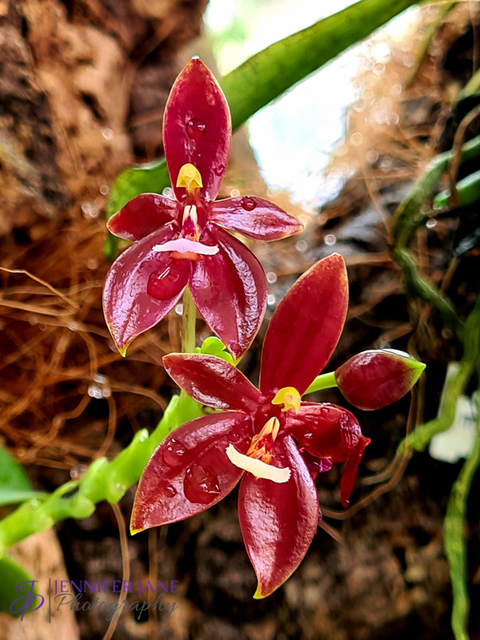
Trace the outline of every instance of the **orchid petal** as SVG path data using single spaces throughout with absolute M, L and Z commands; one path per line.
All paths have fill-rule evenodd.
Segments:
M 132 512 L 131 531 L 133 533 L 149 528 L 178 521 L 202 512 L 220 501 L 232 490 L 241 478 L 243 471 L 231 463 L 225 452 L 230 443 L 234 443 L 236 449 L 246 452 L 250 443 L 252 424 L 250 418 L 241 413 L 227 413 L 229 414 L 211 415 L 193 420 L 178 428 L 166 437 L 153 453 L 144 471 L 138 487 Z
M 221 228 L 213 224 L 208 224 L 201 238 L 201 243 L 218 246 L 219 252 L 214 256 L 207 256 L 203 259 L 194 263 L 190 280 L 191 293 L 196 306 L 210 328 L 222 341 L 235 358 L 240 358 L 248 348 L 256 334 L 261 323 L 266 306 L 267 287 L 265 274 L 259 262 L 246 246 Z
M 199 190 L 207 202 L 213 201 L 218 193 L 228 159 L 231 134 L 231 124 L 229 108 L 224 95 L 215 78 L 199 59 L 192 59 L 178 77 L 173 86 L 166 107 L 164 119 L 164 140 L 165 154 L 172 185 L 176 197 L 181 203 L 185 198 L 186 188 L 177 186 L 177 178 L 182 166 L 191 163 L 200 173 L 203 185 Z
M 124 251 L 117 259 L 108 272 L 103 293 L 103 304 L 105 317 L 110 331 L 118 349 L 124 355 L 130 342 L 137 336 L 158 323 L 178 301 L 187 282 L 190 271 L 190 262 L 183 260 L 173 260 L 169 254 L 155 252 L 152 246 L 172 239 L 178 232 L 173 225 L 168 225 L 142 239 Z
M 247 473 L 244 477 L 240 486 L 239 499 L 239 518 L 246 549 L 257 575 L 258 587 L 254 597 L 262 598 L 270 594 L 287 580 L 303 559 L 311 543 L 317 527 L 319 510 L 317 494 L 314 483 L 307 468 L 292 439 L 288 436 L 275 443 L 271 462 L 274 466 L 289 467 L 291 471 L 290 479 L 282 485 L 266 479 L 258 479 Z
M 321 260 L 302 276 L 297 281 L 280 303 L 270 322 L 265 338 L 262 356 L 260 380 L 260 390 L 264 393 L 274 393 L 283 387 L 292 386 L 302 395 L 319 372 L 324 368 L 336 346 L 344 325 L 348 304 L 348 283 L 344 259 L 336 253 Z
M 380 409 L 402 398 L 413 386 L 417 381 L 426 366 L 404 352 L 386 349 L 384 350 L 370 350 L 355 355 L 335 371 L 335 378 L 340 390 L 349 403 L 357 408 L 368 411 Z
M 270 202 L 257 197 L 241 196 L 213 202 L 211 206 L 210 220 L 232 231 L 237 232 L 250 239 L 266 241 L 272 241 L 292 235 L 302 230 L 303 226 L 298 220 Z
M 198 354 L 169 354 L 163 358 L 163 363 L 167 372 L 173 379 L 188 395 L 201 404 L 217 409 L 240 411 L 249 414 L 254 414 L 258 406 L 264 399 L 260 393 L 242 373 L 232 365 L 220 358 L 213 356 Z
M 177 217 L 177 211 L 178 203 L 173 200 L 157 194 L 148 193 L 139 195 L 128 202 L 123 208 L 110 218 L 107 224 L 109 231 L 116 236 L 131 241 L 136 241 L 145 237 L 160 227 L 171 222 Z
M 370 440 L 362 435 L 360 426 L 355 416 L 345 409 L 336 405 L 327 403 L 302 403 L 298 416 L 290 411 L 287 417 L 286 429 L 308 453 L 319 459 L 329 459 L 333 462 L 347 462 L 341 482 L 341 499 L 343 506 L 347 506 L 356 478 L 358 466 L 363 456 L 364 451 Z

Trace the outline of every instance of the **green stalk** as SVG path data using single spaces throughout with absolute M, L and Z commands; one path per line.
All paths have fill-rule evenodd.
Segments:
M 304 393 L 307 394 L 326 389 L 338 387 L 337 383 L 335 379 L 335 373 L 333 372 L 318 375 Z

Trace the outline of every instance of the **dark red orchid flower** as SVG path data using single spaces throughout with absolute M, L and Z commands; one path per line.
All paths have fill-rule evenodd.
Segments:
M 106 321 L 117 346 L 123 356 L 132 339 L 159 322 L 176 304 L 188 283 L 195 304 L 208 325 L 237 359 L 244 354 L 257 332 L 265 310 L 267 289 L 265 275 L 258 261 L 245 245 L 224 229 L 237 232 L 251 239 L 269 241 L 288 236 L 299 231 L 303 227 L 297 220 L 273 204 L 257 197 L 241 196 L 215 201 L 224 174 L 230 147 L 231 129 L 230 112 L 224 95 L 214 77 L 198 58 L 193 58 L 174 83 L 165 111 L 163 135 L 166 160 L 176 200 L 155 194 L 142 194 L 132 200 L 110 219 L 107 227 L 114 235 L 136 243 L 120 255 L 111 268 L 106 279 L 103 298 Z
M 132 533 L 151 527 L 174 522 L 201 512 L 221 500 L 242 479 L 239 496 L 239 517 L 246 548 L 258 578 L 257 598 L 271 593 L 287 579 L 304 557 L 316 531 L 319 515 L 319 505 L 314 480 L 318 472 L 327 470 L 336 462 L 347 462 L 341 483 L 341 499 L 344 506 L 348 504 L 359 464 L 369 440 L 363 436 L 356 418 L 348 411 L 336 405 L 301 402 L 301 397 L 328 361 L 342 332 L 348 305 L 348 285 L 344 260 L 339 254 L 333 254 L 318 263 L 299 279 L 279 305 L 271 320 L 264 342 L 259 389 L 255 387 L 232 365 L 212 355 L 172 354 L 164 358 L 165 368 L 178 385 L 198 402 L 223 412 L 196 419 L 178 428 L 162 442 L 148 462 L 137 491 L 131 522 Z

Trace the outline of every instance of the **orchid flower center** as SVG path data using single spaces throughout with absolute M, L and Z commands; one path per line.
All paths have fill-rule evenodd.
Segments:
M 301 401 L 301 397 L 298 391 L 293 387 L 284 387 L 279 390 L 271 401 L 273 405 L 284 405 L 281 409 L 282 412 L 285 412 L 291 409 L 295 411 L 298 415 L 300 409 Z
M 188 194 L 193 193 L 195 189 L 203 187 L 202 177 L 198 169 L 191 163 L 188 163 L 183 165 L 180 169 L 177 179 L 176 187 L 185 187 Z
M 284 483 L 289 480 L 291 473 L 290 468 L 279 468 L 270 464 L 272 456 L 271 449 L 278 435 L 280 424 L 278 418 L 272 417 L 267 422 L 259 433 L 253 437 L 249 448 L 246 455 L 238 452 L 232 444 L 229 445 L 226 451 L 227 456 L 234 465 L 242 469 L 251 473 L 256 477 L 270 480 L 277 483 Z

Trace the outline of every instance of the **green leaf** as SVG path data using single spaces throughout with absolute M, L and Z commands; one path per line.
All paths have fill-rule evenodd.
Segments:
M 43 604 L 43 597 L 36 594 L 35 583 L 23 567 L 9 557 L 4 557 L 0 559 L 0 612 L 12 613 L 16 617 L 22 616 L 28 612 L 36 609 Z
M 28 477 L 22 466 L 14 460 L 14 458 L 4 449 L 0 447 L 0 497 L 2 492 L 7 490 L 28 491 L 32 491 L 32 486 Z
M 251 116 L 294 85 L 354 44 L 358 42 L 407 8 L 415 4 L 417 0 L 363 0 L 305 29 L 275 43 L 246 61 L 220 81 L 231 110 L 233 131 L 237 129 Z M 161 193 L 170 183 L 166 164 L 163 160 L 139 167 L 133 167 L 126 170 L 118 177 L 110 191 L 107 212 L 107 220 L 134 197 L 145 192 Z M 110 235 L 104 248 L 107 259 L 114 260 L 119 240 Z

